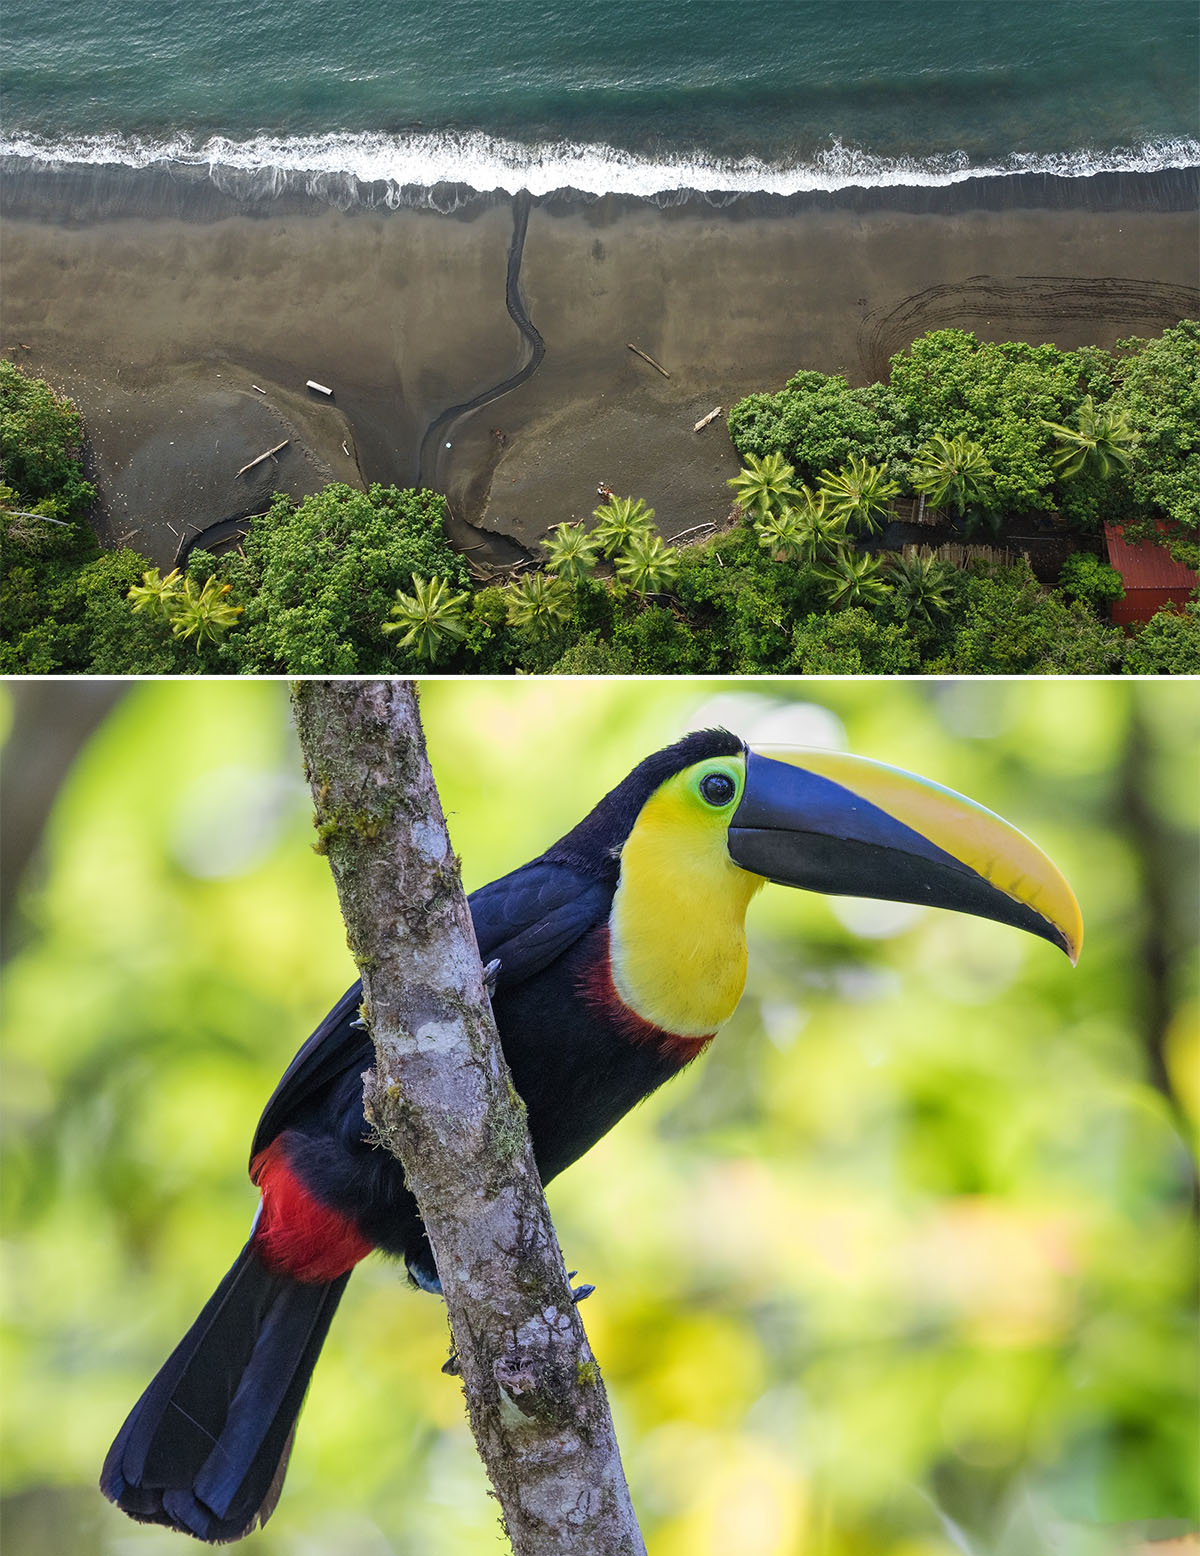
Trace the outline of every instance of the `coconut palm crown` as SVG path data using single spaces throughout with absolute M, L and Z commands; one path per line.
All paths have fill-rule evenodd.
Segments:
M 1089 393 L 1081 403 L 1074 419 L 1074 427 L 1042 419 L 1042 424 L 1052 432 L 1059 446 L 1052 461 L 1060 478 L 1069 479 L 1090 468 L 1106 479 L 1115 469 L 1129 466 L 1129 447 L 1137 440 L 1124 413 L 1106 407 L 1098 409 Z
M 595 535 L 584 529 L 582 524 L 559 523 L 540 544 L 549 554 L 545 565 L 547 570 L 567 581 L 577 581 L 589 575 L 593 570 L 600 547 Z
M 412 649 L 432 663 L 444 648 L 451 647 L 465 637 L 467 629 L 464 608 L 470 597 L 468 592 L 452 593 L 447 579 L 434 574 L 429 580 L 413 577 L 413 593 L 408 595 L 398 588 L 390 614 L 396 620 L 382 623 L 383 634 L 402 633 L 398 645 Z
M 615 496 L 593 511 L 598 523 L 592 534 L 593 539 L 606 555 L 612 556 L 627 546 L 634 536 L 640 533 L 648 533 L 652 530 L 654 510 L 647 507 L 642 499 Z
M 787 505 L 796 498 L 797 493 L 793 485 L 794 470 L 777 451 L 760 458 L 752 453 L 745 456 L 745 467 L 726 483 L 734 490 L 736 504 L 751 522 L 763 519 L 771 512 Z
M 843 516 L 845 520 L 870 533 L 878 531 L 889 503 L 900 491 L 900 484 L 888 477 L 885 466 L 876 465 L 852 455 L 849 464 L 836 473 L 826 469 L 818 476 L 818 490 L 824 494 L 830 511 Z

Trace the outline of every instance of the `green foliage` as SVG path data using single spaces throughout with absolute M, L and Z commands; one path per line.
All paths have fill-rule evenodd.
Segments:
M 950 441 L 958 435 L 977 446 L 994 474 L 990 504 L 1013 513 L 1052 508 L 1057 474 L 1053 465 L 1054 441 L 1044 422 L 1066 420 L 1080 404 L 1080 365 L 1073 355 L 1050 345 L 980 342 L 973 333 L 942 329 L 921 337 L 905 352 L 891 358 L 890 385 L 915 449 L 939 436 Z
M 831 615 L 813 614 L 798 623 L 792 634 L 789 671 L 805 675 L 907 674 L 920 669 L 920 651 L 910 635 L 898 623 L 880 623 L 862 606 L 854 606 Z
M 819 492 L 825 499 L 830 514 L 867 533 L 878 532 L 890 501 L 900 493 L 900 485 L 888 477 L 885 468 L 852 455 L 847 465 L 837 472 L 823 470 L 819 478 Z
M 735 502 L 745 516 L 753 522 L 759 522 L 780 511 L 795 499 L 797 494 L 793 484 L 794 471 L 779 452 L 771 452 L 760 458 L 757 454 L 750 452 L 745 455 L 745 465 L 738 475 L 726 483 L 733 489 Z
M 789 655 L 791 626 L 797 617 L 822 606 L 823 589 L 812 568 L 803 565 L 775 563 L 764 554 L 752 529 L 739 527 L 702 546 L 684 549 L 673 592 L 695 630 L 696 655 L 694 669 L 715 672 L 758 673 L 784 670 Z
M 779 562 L 802 561 L 810 565 L 834 559 L 849 542 L 846 512 L 830 510 L 825 491 L 814 493 L 809 487 L 801 487 L 796 493 L 796 505 L 768 515 L 753 526 L 760 543 Z
M 221 584 L 216 577 L 210 576 L 201 586 L 191 577 L 184 579 L 182 591 L 172 605 L 171 628 L 173 635 L 185 641 L 193 639 L 198 654 L 203 644 L 220 642 L 229 628 L 235 625 L 244 608 L 233 604 L 227 597 L 232 593 L 232 584 Z
M 595 632 L 590 632 L 578 640 L 549 667 L 549 674 L 576 676 L 592 676 L 601 675 L 624 676 L 632 675 L 635 669 L 633 655 L 629 647 L 606 642 Z
M 270 673 L 350 673 L 395 670 L 396 659 L 379 632 L 399 592 L 414 590 L 416 579 L 442 578 L 448 589 L 467 590 L 470 581 L 462 558 L 450 547 L 444 532 L 445 498 L 432 492 L 372 486 L 367 494 L 335 483 L 295 504 L 285 496 L 276 496 L 266 517 L 253 525 L 244 543 L 249 583 L 244 632 L 238 634 L 242 668 Z M 415 666 L 423 655 L 409 644 Z
M 552 578 L 542 572 L 535 572 L 509 584 L 506 589 L 508 621 L 514 626 L 531 629 L 535 635 L 546 635 L 570 618 L 570 586 L 560 578 Z
M 695 634 L 689 625 L 680 621 L 672 611 L 660 605 L 653 605 L 639 610 L 618 622 L 613 637 L 613 647 L 623 657 L 628 656 L 629 672 L 641 675 L 687 674 L 698 667 L 700 656 Z
M 881 602 L 888 595 L 888 583 L 884 576 L 881 560 L 868 554 L 845 551 L 820 570 L 818 575 L 827 586 L 828 599 L 833 609 Z
M 596 538 L 579 524 L 569 524 L 564 522 L 556 526 L 549 537 L 539 543 L 550 552 L 546 563 L 547 570 L 567 581 L 576 581 L 590 575 L 594 568 L 599 547 Z
M 182 593 L 183 579 L 178 569 L 174 569 L 164 577 L 160 577 L 159 568 L 153 568 L 143 574 L 141 582 L 130 589 L 127 596 L 134 613 L 144 612 L 152 618 L 169 624 L 172 620 Z
M 754 523 L 754 530 L 760 545 L 777 560 L 785 562 L 798 560 L 805 552 L 805 542 L 800 513 L 796 507 L 786 506 L 776 510 L 772 510 Z
M 414 578 L 412 596 L 397 588 L 395 602 L 388 613 L 394 620 L 382 623 L 383 634 L 402 634 L 396 639 L 399 648 L 408 648 L 424 659 L 434 662 L 444 650 L 450 649 L 465 637 L 467 630 L 464 608 L 469 598 L 468 592 L 453 593 L 446 579 L 435 575 L 432 579 Z
M 643 597 L 652 593 L 661 593 L 669 588 L 677 575 L 679 564 L 679 553 L 677 548 L 666 545 L 661 536 L 652 532 L 635 534 L 616 557 L 616 572 L 621 582 Z
M 82 460 L 83 434 L 81 419 L 71 402 L 56 395 L 48 383 L 30 376 L 8 359 L 0 359 L 0 477 L 14 494 L 11 506 L 66 520 L 82 519 L 95 499 L 95 488 L 84 479 Z
M 607 555 L 611 557 L 627 546 L 634 537 L 651 531 L 655 510 L 647 507 L 642 499 L 624 498 L 613 496 L 593 511 L 598 523 L 592 534 L 593 541 Z
M 914 490 L 925 495 L 934 509 L 949 505 L 961 518 L 968 504 L 989 506 L 994 493 L 995 473 L 988 462 L 981 446 L 960 433 L 949 439 L 939 433 L 930 438 L 917 452 L 912 463 L 911 482 Z
M 853 455 L 875 464 L 888 464 L 903 447 L 899 408 L 890 392 L 881 384 L 853 390 L 843 378 L 804 370 L 789 380 L 784 389 L 775 394 L 750 396 L 731 407 L 727 424 L 733 444 L 744 459 L 778 454 L 791 463 L 799 480 L 813 483 L 823 470 L 836 470 L 846 466 Z
M 1173 553 L 1193 567 L 1200 566 L 1200 410 L 1200 321 L 1185 320 L 1153 340 L 1130 339 L 1120 343 L 1122 349 L 1133 354 L 1117 363 L 1118 384 L 1113 395 L 1111 410 L 1122 415 L 1136 439 L 1129 458 L 1129 481 L 1134 500 L 1145 510 L 1140 523 L 1126 523 L 1126 533 L 1131 539 L 1152 538 L 1159 541 L 1158 521 L 1162 519 Z
M 198 656 L 205 644 L 218 644 L 242 613 L 243 607 L 232 603 L 227 597 L 232 593 L 232 584 L 222 584 L 210 573 L 202 583 L 192 576 L 184 577 L 175 568 L 163 579 L 156 568 L 145 572 L 140 583 L 130 588 L 127 597 L 133 613 L 145 612 L 152 621 L 169 625 L 173 636 L 183 641 L 192 639 Z
M 1200 604 L 1193 600 L 1182 610 L 1163 608 L 1137 630 L 1125 650 L 1124 672 L 1133 675 L 1178 675 L 1195 677 L 1200 674 Z
M 923 557 L 914 552 L 889 556 L 883 566 L 893 590 L 893 609 L 901 620 L 919 619 L 931 624 L 937 619 L 946 617 L 952 610 L 955 599 L 954 587 L 955 569 L 934 557 Z
M 23 674 L 82 673 L 92 668 L 94 632 L 103 628 L 106 644 L 113 638 L 108 613 L 147 562 L 126 550 L 101 556 L 87 515 L 96 494 L 83 475 L 81 420 L 71 403 L 56 396 L 48 384 L 25 374 L 6 359 L 0 361 L 0 596 L 4 638 L 0 646 L 0 672 Z
M 962 615 L 955 627 L 948 658 L 929 668 L 967 674 L 1054 675 L 1100 675 L 1120 672 L 1124 655 L 1124 639 L 1120 630 L 1102 623 L 1079 600 L 1068 604 L 1060 594 L 1042 592 L 1026 562 L 1011 567 L 976 572 L 968 576 Z
M 1062 425 L 1049 421 L 1042 423 L 1052 432 L 1059 447 L 1053 458 L 1054 466 L 1061 479 L 1071 479 L 1089 469 L 1104 479 L 1129 465 L 1129 445 L 1135 440 L 1124 412 L 1111 406 L 1098 410 L 1089 393 L 1083 399 L 1073 419 L 1074 425 Z
M 1123 598 L 1124 589 L 1119 572 L 1092 553 L 1080 551 L 1070 554 L 1060 571 L 1058 587 L 1069 598 L 1080 600 L 1096 609 L 1107 602 Z

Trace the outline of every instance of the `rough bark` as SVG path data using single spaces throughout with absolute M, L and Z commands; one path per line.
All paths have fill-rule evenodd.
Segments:
M 354 955 L 363 976 L 367 1017 L 376 1048 L 376 1068 L 365 1077 L 364 1105 L 380 1144 L 399 1158 L 423 1214 L 441 1278 L 474 1437 L 499 1500 L 515 1556 L 636 1556 L 645 1549 L 629 1498 L 605 1393 L 569 1285 L 532 1153 L 523 1106 L 511 1083 L 487 1000 L 472 924 L 426 754 L 414 686 L 404 681 L 296 682 L 292 697 L 315 806 L 320 849 L 328 854 Z

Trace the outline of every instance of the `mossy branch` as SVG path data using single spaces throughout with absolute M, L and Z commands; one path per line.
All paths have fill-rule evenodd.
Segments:
M 626 1486 L 605 1392 L 575 1305 L 530 1146 L 523 1105 L 512 1086 L 485 992 L 474 932 L 425 749 L 414 685 L 409 681 L 295 682 L 293 703 L 316 810 L 318 850 L 328 856 L 365 992 L 365 1007 L 376 1049 L 376 1068 L 365 1077 L 364 1105 L 380 1143 L 400 1160 L 425 1222 L 443 1285 L 472 1428 L 516 1556 L 637 1556 L 645 1551 Z

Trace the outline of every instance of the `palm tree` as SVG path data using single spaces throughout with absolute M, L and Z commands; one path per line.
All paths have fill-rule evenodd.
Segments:
M 562 579 L 549 577 L 545 572 L 533 572 L 523 579 L 512 583 L 506 587 L 506 606 L 509 623 L 514 626 L 530 628 L 539 634 L 547 633 L 570 614 L 570 588 Z
M 753 525 L 761 546 L 770 551 L 777 561 L 786 562 L 796 561 L 805 555 L 805 538 L 800 511 L 792 506 L 786 506 L 778 511 L 772 511 Z
M 595 518 L 599 521 L 591 536 L 594 541 L 609 557 L 624 548 L 636 534 L 650 532 L 655 510 L 647 507 L 642 499 L 614 497 L 593 511 Z
M 179 569 L 174 569 L 164 578 L 160 578 L 159 569 L 155 568 L 143 573 L 142 584 L 130 587 L 126 597 L 135 612 L 146 611 L 164 621 L 172 620 L 182 589 L 182 579 Z
M 443 648 L 454 645 L 465 637 L 467 629 L 463 608 L 470 598 L 469 592 L 451 593 L 447 578 L 435 575 L 428 580 L 413 576 L 413 595 L 405 594 L 399 587 L 389 614 L 396 620 L 382 623 L 383 634 L 400 633 L 399 646 L 412 648 L 432 663 Z
M 851 456 L 849 464 L 836 473 L 827 469 L 822 471 L 818 479 L 818 489 L 825 497 L 831 511 L 842 515 L 848 523 L 855 523 L 870 534 L 881 528 L 880 518 L 886 512 L 889 501 L 900 493 L 900 485 L 888 477 L 885 466 L 871 464 L 866 460 Z
M 229 604 L 225 598 L 232 591 L 232 585 L 219 583 L 215 576 L 210 576 L 200 588 L 191 577 L 183 579 L 182 590 L 174 596 L 170 614 L 173 635 L 182 639 L 195 638 L 197 654 L 203 641 L 217 643 L 228 629 L 234 625 L 245 607 Z
M 911 547 L 902 554 L 889 557 L 884 569 L 890 576 L 893 586 L 897 610 L 903 620 L 919 617 L 932 625 L 935 616 L 946 616 L 952 605 L 950 581 L 955 570 L 948 564 L 933 557 L 922 557 Z
M 616 560 L 616 570 L 620 579 L 642 596 L 663 592 L 673 582 L 679 566 L 679 553 L 677 548 L 666 545 L 661 536 L 655 533 L 645 533 L 634 537 Z
M 763 520 L 774 508 L 786 506 L 797 494 L 793 486 L 794 470 L 777 451 L 760 458 L 747 453 L 745 466 L 739 474 L 727 482 L 734 490 L 736 504 L 751 521 Z
M 1042 424 L 1054 433 L 1055 440 L 1061 445 L 1052 459 L 1060 478 L 1069 479 L 1092 467 L 1100 477 L 1105 478 L 1117 467 L 1126 467 L 1129 462 L 1128 447 L 1137 440 L 1124 412 L 1107 407 L 1097 410 L 1089 393 L 1081 403 L 1075 417 L 1075 428 L 1042 419 Z
M 833 560 L 828 569 L 820 570 L 819 576 L 830 585 L 829 599 L 833 608 L 876 603 L 887 596 L 888 586 L 881 576 L 882 563 L 867 553 L 843 552 Z
M 814 492 L 806 487 L 800 487 L 801 504 L 797 510 L 802 547 L 801 555 L 805 562 L 812 564 L 836 558 L 849 542 L 846 513 L 830 510 L 825 491 Z
M 917 492 L 924 494 L 934 508 L 950 504 L 961 519 L 968 503 L 985 505 L 989 494 L 988 487 L 995 474 L 981 446 L 960 433 L 949 439 L 940 434 L 935 435 L 918 450 L 912 465 L 912 485 Z
M 564 522 L 557 525 L 549 536 L 540 543 L 550 553 L 545 568 L 564 580 L 577 581 L 589 575 L 594 567 L 599 544 L 595 536 L 584 529 L 581 524 L 572 525 Z

